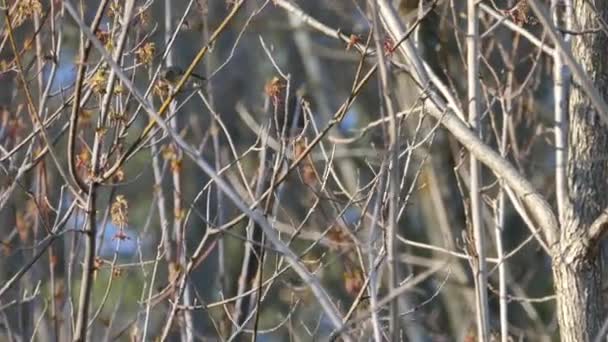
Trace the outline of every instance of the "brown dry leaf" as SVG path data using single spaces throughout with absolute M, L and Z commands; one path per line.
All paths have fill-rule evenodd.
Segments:
M 286 87 L 285 86 L 281 81 L 279 77 L 275 76 L 272 79 L 266 83 L 264 87 L 264 91 L 267 96 L 272 99 L 273 104 L 276 108 L 280 102 L 280 97 L 282 89 Z
M 113 204 L 112 204 L 110 213 L 111 215 L 112 223 L 116 225 L 121 228 L 127 225 L 128 217 L 128 203 L 124 195 L 118 195 L 115 199 Z M 121 229 L 120 231 L 124 234 Z
M 363 276 L 360 270 L 358 269 L 347 267 L 347 269 L 344 273 L 344 284 L 346 292 L 352 296 L 356 296 L 359 292 L 363 286 L 364 282 Z
M 137 49 L 135 53 L 137 57 L 138 62 L 142 64 L 151 64 L 153 61 L 156 50 L 155 43 L 151 42 L 148 42 L 144 44 L 138 49 Z

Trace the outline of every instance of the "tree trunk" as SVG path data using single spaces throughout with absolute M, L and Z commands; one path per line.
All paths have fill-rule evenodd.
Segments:
M 592 341 L 600 330 L 602 316 L 601 283 L 601 272 L 597 255 L 589 255 L 584 252 L 589 249 L 578 240 L 570 244 L 561 242 L 554 252 L 553 272 L 557 297 L 558 317 L 560 329 L 561 341 Z
M 600 121 L 597 111 L 583 90 L 574 83 L 569 100 L 570 124 L 568 152 L 569 156 L 567 170 L 569 197 L 559 241 L 553 248 L 553 269 L 558 308 L 558 316 L 562 341 L 588 341 L 595 338 L 602 323 L 601 265 L 597 246 L 589 245 L 587 233 L 589 228 L 594 221 L 608 205 L 608 162 L 605 158 L 608 144 L 608 130 Z M 601 94 L 608 95 L 608 65 L 605 61 L 608 45 L 608 37 L 602 32 L 576 35 L 572 39 L 574 57 L 583 68 Z M 574 14 L 575 30 L 580 31 L 596 27 L 601 24 L 594 18 L 601 17 L 605 23 L 608 19 L 608 1 L 597 1 L 593 10 L 586 0 L 574 0 Z

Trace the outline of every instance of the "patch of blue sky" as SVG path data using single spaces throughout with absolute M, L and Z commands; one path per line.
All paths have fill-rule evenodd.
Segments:
M 352 108 L 347 111 L 347 112 L 342 120 L 339 125 L 339 129 L 344 133 L 348 133 L 354 130 L 358 125 L 360 116 L 357 110 L 353 108 Z
M 74 51 L 67 49 L 63 49 L 59 57 L 57 69 L 51 87 L 51 92 L 55 93 L 63 89 L 67 89 L 68 87 L 72 86 L 75 81 L 77 68 L 74 62 Z M 47 63 L 43 70 L 44 79 L 46 83 L 51 75 L 52 65 Z

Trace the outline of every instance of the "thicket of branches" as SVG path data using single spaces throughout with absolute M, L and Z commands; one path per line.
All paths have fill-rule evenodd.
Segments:
M 337 1 L 251 0 L 102 0 L 98 1 L 2 0 L 0 47 L 0 227 L 0 339 L 9 341 L 158 340 L 368 340 L 381 341 L 602 340 L 608 329 L 603 306 L 601 240 L 608 223 L 607 105 L 608 79 L 608 5 L 604 1 L 344 0 Z

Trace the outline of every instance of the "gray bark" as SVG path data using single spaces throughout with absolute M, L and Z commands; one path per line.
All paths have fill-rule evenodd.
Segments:
M 594 221 L 606 207 L 608 202 L 608 161 L 605 157 L 608 144 L 608 132 L 606 126 L 601 123 L 597 111 L 583 90 L 574 84 L 569 99 L 570 123 L 567 173 L 569 197 L 558 245 L 553 246 L 553 270 L 557 300 L 561 341 L 588 341 L 594 339 L 602 323 L 601 266 L 594 236 L 589 245 L 588 231 Z M 608 65 L 605 61 L 608 44 L 608 37 L 603 33 L 574 35 L 573 44 L 573 54 L 597 89 L 605 98 L 608 93 Z M 575 26 L 579 31 L 599 25 L 596 16 L 608 21 L 608 2 L 602 1 L 594 2 L 597 12 L 588 5 L 587 1 L 575 0 L 574 5 Z

